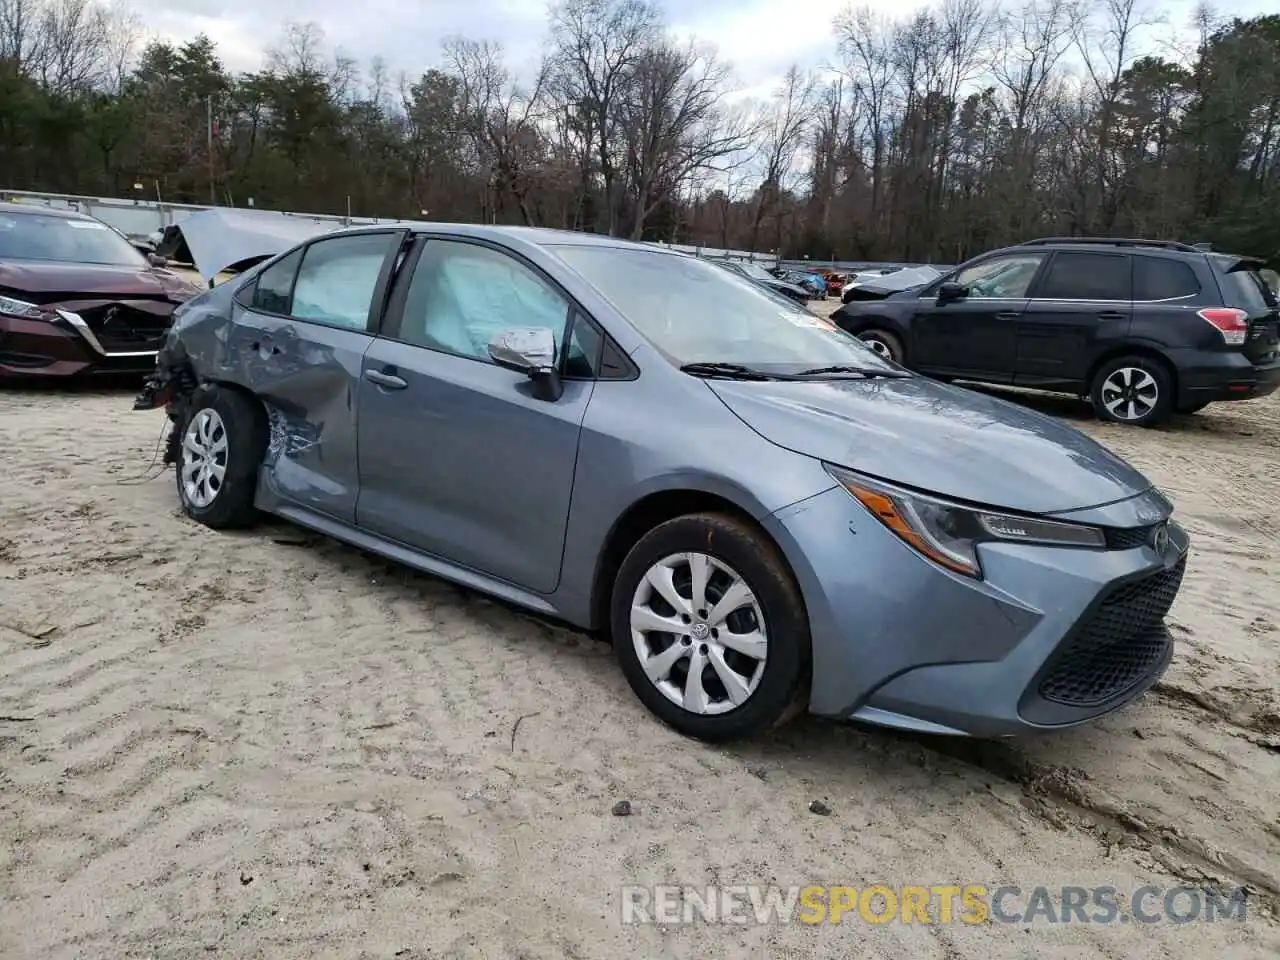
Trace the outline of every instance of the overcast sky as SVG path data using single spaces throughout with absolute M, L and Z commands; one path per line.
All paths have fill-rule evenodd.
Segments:
M 513 68 L 523 68 L 535 61 L 547 31 L 547 0 L 286 0 L 164 0 L 163 6 L 136 5 L 145 28 L 152 34 L 181 42 L 203 31 L 216 41 L 225 64 L 234 72 L 260 67 L 265 52 L 289 22 L 315 21 L 323 29 L 329 45 L 363 64 L 380 55 L 392 71 L 416 75 L 439 63 L 440 40 L 455 34 L 502 42 Z M 659 0 L 667 10 L 667 20 L 678 33 L 713 43 L 734 67 L 744 93 L 766 96 L 792 62 L 813 68 L 834 61 L 836 50 L 830 25 L 849 0 Z M 1180 31 L 1182 43 L 1195 39 L 1189 28 L 1196 0 L 1146 0 L 1150 9 L 1162 12 L 1168 24 L 1148 31 L 1145 46 L 1155 48 Z M 1276 0 L 1218 0 L 1217 10 L 1245 18 L 1276 9 Z M 865 5 L 902 17 L 927 4 L 918 0 L 858 0 Z

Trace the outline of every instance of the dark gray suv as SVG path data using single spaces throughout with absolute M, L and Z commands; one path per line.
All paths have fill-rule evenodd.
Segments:
M 1263 397 L 1280 387 L 1280 317 L 1276 297 L 1260 274 L 1263 262 L 1178 242 L 1122 239 L 1048 238 L 997 250 L 970 260 L 935 281 L 889 295 L 881 300 L 849 302 L 831 320 L 891 359 L 931 376 L 1068 392 L 1089 398 L 1099 418 L 1151 427 L 1175 412 L 1192 413 L 1212 402 Z

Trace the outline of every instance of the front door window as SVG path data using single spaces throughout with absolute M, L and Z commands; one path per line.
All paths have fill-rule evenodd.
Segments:
M 1018 299 L 1026 297 L 1031 283 L 1044 258 L 1044 254 L 1019 254 L 994 258 L 961 270 L 953 280 L 968 288 L 967 299 Z

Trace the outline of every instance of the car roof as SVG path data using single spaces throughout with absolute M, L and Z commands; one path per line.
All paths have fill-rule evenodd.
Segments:
M 1209 261 L 1224 269 L 1229 265 L 1243 263 L 1260 266 L 1266 262 L 1258 258 L 1213 249 L 1207 244 L 1195 245 L 1177 241 L 1128 238 L 1061 237 L 1046 237 L 1022 242 L 977 255 L 974 259 L 996 253 L 1032 250 L 1040 250 L 1048 252 L 1065 251 L 1078 252 L 1096 249 L 1112 252 L 1131 252 L 1177 259 Z
M 1001 248 L 1001 252 L 1016 250 L 1070 251 L 1075 252 L 1094 250 L 1117 252 L 1153 253 L 1167 256 L 1189 258 L 1204 257 L 1208 250 L 1184 242 L 1138 238 L 1080 237 L 1047 237 L 1029 240 Z
M 9 214 L 43 216 L 54 217 L 66 220 L 95 220 L 95 218 L 73 210 L 25 203 L 0 202 L 0 213 Z
M 416 233 L 442 233 L 500 242 L 513 240 L 545 247 L 562 246 L 586 246 L 609 247 L 676 254 L 681 252 L 667 250 L 659 246 L 606 235 L 540 227 L 401 220 L 375 224 L 356 226 L 335 233 L 367 231 L 373 229 L 406 229 Z

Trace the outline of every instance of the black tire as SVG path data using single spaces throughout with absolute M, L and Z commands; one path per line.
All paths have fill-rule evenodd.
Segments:
M 783 724 L 808 706 L 811 645 L 807 614 L 797 584 L 776 547 L 759 531 L 734 517 L 707 513 L 679 517 L 657 526 L 635 544 L 620 567 L 611 589 L 610 636 L 624 675 L 640 701 L 662 721 L 684 735 L 713 743 L 745 738 Z M 706 554 L 732 568 L 752 592 L 763 616 L 768 652 L 756 688 L 742 704 L 717 714 L 699 714 L 686 709 L 667 697 L 648 679 L 632 639 L 630 613 L 634 595 L 651 567 L 668 557 L 691 552 Z M 709 665 L 703 671 L 712 670 L 707 686 L 715 688 L 714 668 Z
M 904 355 L 901 340 L 894 334 L 886 330 L 875 328 L 860 331 L 856 336 L 861 340 L 869 345 L 879 353 L 887 351 L 889 359 L 896 363 L 902 364 Z
M 1177 412 L 1181 414 L 1188 415 L 1194 414 L 1208 406 L 1211 401 L 1197 401 L 1197 402 L 1181 405 L 1177 407 Z
M 268 427 L 265 413 L 257 399 L 235 389 L 215 385 L 199 389 L 188 405 L 180 427 L 179 458 L 175 472 L 179 498 L 185 513 L 193 519 L 213 529 L 232 529 L 250 527 L 257 519 L 254 497 L 259 471 L 267 445 Z M 187 433 L 205 410 L 215 413 L 226 444 L 220 462 L 226 468 L 222 479 L 209 503 L 195 503 L 184 480 L 184 468 L 189 464 L 191 455 L 186 446 Z
M 1096 414 L 1101 420 L 1135 426 L 1152 427 L 1166 421 L 1173 411 L 1174 397 L 1174 381 L 1164 363 L 1145 356 L 1131 355 L 1117 358 L 1103 364 L 1093 376 L 1090 393 L 1090 401 Z M 1127 368 L 1143 372 L 1154 382 L 1155 396 L 1143 391 L 1141 398 L 1146 407 L 1136 416 L 1124 416 L 1114 413 L 1107 407 L 1104 391 L 1112 395 L 1108 382 L 1114 374 Z M 1131 384 L 1134 378 L 1129 374 Z

